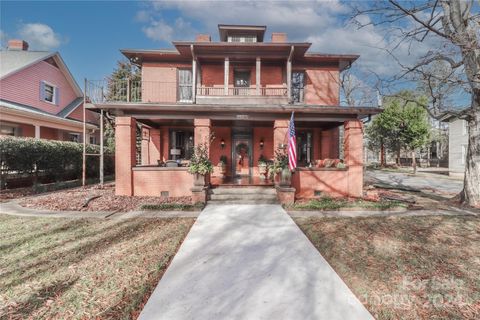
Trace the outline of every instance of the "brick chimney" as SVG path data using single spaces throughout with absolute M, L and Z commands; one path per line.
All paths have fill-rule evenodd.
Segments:
M 271 42 L 274 43 L 283 43 L 287 42 L 287 35 L 286 33 L 272 32 L 271 38 Z
M 211 36 L 207 34 L 197 34 L 196 37 L 195 41 L 198 42 L 211 42 Z
M 17 39 L 12 39 L 8 41 L 8 50 L 14 50 L 23 51 L 27 51 L 29 46 L 29 45 L 26 41 Z

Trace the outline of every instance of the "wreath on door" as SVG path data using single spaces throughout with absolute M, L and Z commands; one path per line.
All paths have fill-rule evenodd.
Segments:
M 236 147 L 235 150 L 237 155 L 239 155 L 239 160 L 238 164 L 243 166 L 243 155 L 244 155 L 248 154 L 249 150 L 249 148 L 247 144 L 243 143 L 239 143 Z

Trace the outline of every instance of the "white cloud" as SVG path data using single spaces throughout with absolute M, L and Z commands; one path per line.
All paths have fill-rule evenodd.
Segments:
M 25 23 L 27 24 L 22 24 L 18 30 L 18 34 L 23 40 L 27 41 L 32 49 L 37 50 L 51 50 L 57 48 L 61 45 L 62 41 L 61 36 L 55 32 L 51 27 L 45 24 L 39 23 Z
M 149 12 L 152 17 L 157 15 L 156 19 L 151 18 L 149 25 L 142 29 L 150 39 L 167 41 L 192 39 L 195 33 L 210 33 L 214 39 L 218 35 L 217 25 L 222 23 L 229 24 L 246 24 L 267 25 L 267 31 L 287 32 L 289 41 L 302 41 L 313 42 L 310 51 L 319 51 L 325 53 L 359 54 L 361 56 L 357 64 L 361 68 L 371 70 L 380 75 L 392 75 L 399 71 L 399 66 L 383 48 L 392 48 L 397 39 L 398 34 L 391 30 L 385 30 L 380 26 L 369 25 L 360 29 L 352 23 L 347 23 L 351 8 L 344 2 L 338 0 L 324 1 L 212 1 L 179 1 L 151 2 Z M 438 45 L 438 41 L 427 41 L 416 45 L 412 50 L 408 43 L 403 43 L 394 49 L 395 55 L 404 62 L 412 62 L 431 48 Z M 182 18 L 179 18 L 187 27 L 177 23 L 171 24 L 166 23 L 161 17 L 166 10 L 174 10 L 179 12 Z M 356 18 L 363 24 L 369 23 L 370 19 L 367 15 Z M 192 30 L 191 23 L 202 26 L 197 30 Z

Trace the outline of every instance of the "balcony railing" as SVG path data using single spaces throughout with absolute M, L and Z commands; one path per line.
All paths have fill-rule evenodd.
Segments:
M 202 86 L 197 88 L 197 96 L 276 96 L 287 97 L 287 87 L 260 87 L 257 91 L 257 88 L 253 87 L 229 87 L 226 92 L 224 87 L 212 87 Z
M 116 103 L 120 102 L 141 103 L 191 103 L 193 100 L 192 85 L 180 85 L 175 81 L 151 81 L 129 80 L 100 80 L 98 81 L 87 81 L 86 92 L 88 101 L 92 103 Z M 284 86 L 260 87 L 230 87 L 225 90 L 224 86 L 198 86 L 196 90 L 196 96 L 200 98 L 203 97 L 233 97 L 242 96 L 254 99 L 282 99 L 282 101 L 288 98 L 288 89 Z M 292 89 L 292 98 L 293 102 L 303 102 L 303 89 Z

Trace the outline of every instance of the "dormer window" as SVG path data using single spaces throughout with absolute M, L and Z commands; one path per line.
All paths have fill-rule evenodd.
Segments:
M 58 87 L 55 86 L 44 81 L 40 81 L 40 100 L 43 101 L 53 104 L 58 104 L 58 98 L 59 92 Z
M 255 35 L 229 35 L 228 38 L 228 42 L 238 42 L 253 43 L 257 42 L 257 36 Z

